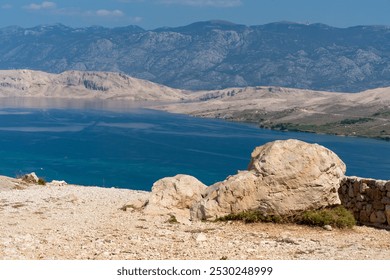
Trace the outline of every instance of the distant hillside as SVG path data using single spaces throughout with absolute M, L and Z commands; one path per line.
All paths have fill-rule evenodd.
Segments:
M 51 74 L 39 71 L 23 70 L 0 70 L 0 97 L 47 97 L 70 98 L 89 98 L 112 99 L 122 99 L 138 101 L 180 101 L 185 96 L 182 90 L 178 90 L 174 89 L 147 81 L 133 78 L 123 74 L 104 72 L 93 72 L 71 71 L 64 72 L 60 74 Z
M 61 25 L 39 26 L 31 28 L 9 27 L 0 29 L 0 69 L 32 69 L 58 73 L 69 70 L 107 71 L 120 72 L 176 88 L 197 90 L 266 85 L 332 91 L 355 92 L 373 88 L 390 86 L 390 28 L 378 26 L 360 26 L 348 28 L 336 28 L 320 24 L 309 25 L 281 22 L 257 26 L 247 26 L 219 21 L 207 21 L 176 28 L 162 28 L 150 31 L 134 26 L 110 29 L 101 27 L 73 28 Z
M 200 117 L 218 118 L 229 120 L 254 123 L 261 127 L 285 131 L 297 131 L 355 136 L 361 136 L 386 140 L 390 141 L 390 87 L 370 90 L 352 94 L 274 87 L 247 87 L 245 88 L 232 88 L 220 90 L 198 92 L 191 94 L 191 102 L 161 105 L 156 108 L 171 112 L 188 114 Z
M 229 120 L 255 123 L 263 127 L 281 130 L 291 130 L 371 137 L 390 140 L 390 88 L 380 88 L 352 94 L 277 87 L 255 87 L 229 88 L 221 90 L 199 91 L 186 91 L 156 84 L 151 82 L 130 77 L 121 73 L 71 71 L 55 74 L 29 70 L 0 70 L 0 97 L 41 97 L 36 100 L 47 100 L 47 98 L 86 99 L 94 100 L 99 99 L 139 101 L 154 101 L 158 104 L 148 104 L 154 108 L 176 113 L 182 113 L 202 117 L 220 118 Z

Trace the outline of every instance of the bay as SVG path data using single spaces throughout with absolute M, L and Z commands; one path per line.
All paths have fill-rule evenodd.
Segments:
M 39 106 L 35 107 L 28 105 L 18 106 L 3 101 L 0 111 L 0 174 L 13 177 L 32 172 L 48 180 L 63 180 L 74 184 L 149 190 L 154 182 L 161 178 L 178 174 L 188 174 L 196 177 L 207 185 L 220 181 L 240 170 L 245 170 L 249 162 L 250 154 L 255 147 L 279 139 L 298 139 L 312 143 L 318 143 L 336 152 L 347 165 L 347 175 L 352 175 L 382 179 L 390 179 L 390 143 L 381 140 L 265 130 L 249 124 L 234 123 L 212 119 L 203 119 L 128 106 L 123 107 L 95 105 L 96 103 L 83 103 L 79 101 L 77 106 Z

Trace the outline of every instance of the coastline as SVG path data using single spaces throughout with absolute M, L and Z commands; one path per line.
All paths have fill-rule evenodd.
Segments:
M 237 120 L 226 120 L 229 121 L 252 124 L 259 128 L 273 130 L 275 131 L 288 132 L 311 133 L 321 135 L 329 135 L 342 137 L 365 138 L 378 140 L 390 142 L 390 136 L 374 136 L 365 134 L 360 131 L 361 130 L 355 129 L 359 132 L 349 133 L 338 132 L 332 131 L 333 130 L 324 132 L 321 127 L 311 124 L 292 124 L 294 123 L 277 124 L 272 126 L 268 126 L 257 123 L 245 121 Z M 307 129 L 308 126 L 313 128 L 311 129 Z
M 374 128 L 379 125 L 370 123 L 372 119 L 360 122 L 359 119 L 365 120 L 365 118 L 349 119 L 348 118 L 330 123 L 319 123 L 314 119 L 307 117 L 302 120 L 294 120 L 291 122 L 284 122 L 277 119 L 273 119 L 271 114 L 269 112 L 267 119 L 258 116 L 256 117 L 250 116 L 242 111 L 235 111 L 232 113 L 226 114 L 222 113 L 218 110 L 210 110 L 203 112 L 192 112 L 193 109 L 187 108 L 183 109 L 179 108 L 180 103 L 172 104 L 147 107 L 152 109 L 159 110 L 171 113 L 176 113 L 189 115 L 194 117 L 218 119 L 226 121 L 252 125 L 259 128 L 285 132 L 291 132 L 312 133 L 322 135 L 329 135 L 345 137 L 354 137 L 374 139 L 384 141 L 390 141 L 390 135 L 384 134 L 380 131 L 370 131 Z M 390 118 L 388 122 L 380 125 L 388 127 L 390 125 Z M 352 122 L 344 125 L 343 122 L 348 122 L 348 121 Z M 185 105 L 190 103 L 181 103 Z M 274 112 L 275 115 L 280 112 Z M 327 115 L 322 118 L 326 119 Z M 203 106 L 198 104 L 199 107 Z
M 333 131 L 324 132 L 319 129 L 319 130 L 312 129 L 314 130 L 300 129 L 299 127 L 300 125 L 293 124 L 282 124 L 270 126 L 263 125 L 249 119 L 248 120 L 236 119 L 230 119 L 210 117 L 205 118 L 210 118 L 217 119 L 225 121 L 237 123 L 250 125 L 257 128 L 283 132 L 291 132 L 308 133 L 320 135 L 327 135 L 343 137 L 360 138 L 364 138 L 384 141 L 389 142 L 390 140 L 390 136 L 383 137 L 377 136 L 373 136 L 357 133 L 351 134 L 345 133 L 331 132 Z M 302 126 L 307 126 L 305 125 L 316 127 L 310 124 L 302 124 Z M 199 116 L 188 114 L 193 117 L 198 117 L 203 118 Z M 165 111 L 170 113 L 174 113 L 176 112 Z
M 342 131 L 322 130 L 321 125 L 317 125 L 306 121 L 305 123 L 276 123 L 269 125 L 273 123 L 273 119 L 263 120 L 260 122 L 250 117 L 246 118 L 242 116 L 240 112 L 235 112 L 240 116 L 221 117 L 217 111 L 208 111 L 202 114 L 194 113 L 189 110 L 181 110 L 177 108 L 181 105 L 188 105 L 192 102 L 177 102 L 137 101 L 133 101 L 118 99 L 87 98 L 51 97 L 48 96 L 44 97 L 28 96 L 30 97 L 0 97 L 2 104 L 0 108 L 50 109 L 62 109 L 66 108 L 75 109 L 91 109 L 118 112 L 125 112 L 129 110 L 138 108 L 166 112 L 174 114 L 182 114 L 198 118 L 202 118 L 217 119 L 225 121 L 251 125 L 258 128 L 286 132 L 291 132 L 312 133 L 322 135 L 331 135 L 345 137 L 354 137 L 374 139 L 379 140 L 390 141 L 390 136 L 375 136 L 363 133 L 360 129 L 352 127 L 347 128 L 358 132 L 348 133 Z M 309 127 L 312 129 L 307 129 Z

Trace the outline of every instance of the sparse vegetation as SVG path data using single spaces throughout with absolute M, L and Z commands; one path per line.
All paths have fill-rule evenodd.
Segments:
M 242 212 L 234 214 L 230 214 L 226 216 L 218 218 L 216 221 L 242 221 L 245 223 L 266 222 L 281 223 L 292 223 L 303 224 L 311 226 L 321 226 L 330 225 L 337 228 L 352 228 L 356 223 L 355 219 L 352 213 L 342 206 L 336 206 L 338 207 L 327 208 L 318 210 L 314 210 L 306 211 L 300 214 L 283 217 L 276 215 L 265 215 L 256 210 Z
M 40 177 L 39 179 L 38 177 L 38 183 L 37 181 L 38 185 L 46 185 L 46 180 L 44 178 Z
M 363 123 L 371 121 L 373 121 L 373 119 L 371 118 L 360 118 L 356 119 L 345 119 L 340 121 L 340 124 L 345 125 L 349 125 L 354 124 Z
M 276 123 L 278 124 L 271 125 L 269 128 L 277 130 L 285 131 L 298 132 L 319 133 L 328 133 L 332 131 L 338 124 L 339 123 L 335 123 L 315 124 L 305 124 L 285 123 Z
M 330 225 L 334 227 L 341 228 L 352 228 L 356 223 L 355 219 L 352 213 L 346 209 L 342 206 L 336 206 L 338 207 L 327 209 L 307 211 L 302 214 L 298 219 L 298 223 L 315 226 L 321 226 Z
M 300 111 L 293 108 L 280 111 L 267 111 L 260 109 L 246 109 L 230 112 L 232 117 L 224 119 L 241 122 L 247 122 L 255 124 L 262 128 L 284 131 L 295 132 L 302 132 L 351 136 L 375 138 L 383 140 L 389 140 L 389 135 L 386 130 L 387 125 L 390 112 L 388 109 L 382 109 L 375 113 L 371 114 L 362 110 L 355 110 L 351 109 L 341 114 L 335 114 L 331 111 L 318 114 L 309 114 L 305 115 Z
M 105 87 L 101 85 L 99 85 L 95 82 L 90 80 L 84 80 L 83 83 L 85 88 L 92 90 L 99 91 L 106 91 L 109 90 Z
M 39 178 L 34 174 L 36 173 L 32 173 L 30 174 L 18 175 L 17 178 L 22 180 L 24 182 L 28 184 L 35 184 L 42 185 L 46 185 L 47 182 L 46 181 L 43 177 L 39 177 Z
M 242 221 L 246 223 L 264 222 L 268 222 L 281 223 L 283 219 L 279 216 L 275 215 L 265 215 L 256 210 L 252 210 L 250 211 L 246 211 L 234 214 L 230 214 L 226 216 L 218 218 L 217 221 Z
M 384 111 L 380 111 L 378 112 L 373 114 L 372 116 L 377 117 L 389 117 L 390 115 L 390 110 L 382 110 Z

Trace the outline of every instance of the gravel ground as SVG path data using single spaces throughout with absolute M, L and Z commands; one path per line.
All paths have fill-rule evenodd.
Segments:
M 295 225 L 280 225 L 267 223 L 245 224 L 238 222 L 203 222 L 169 223 L 169 216 L 148 216 L 141 211 L 128 208 L 126 212 L 119 208 L 134 201 L 145 199 L 149 193 L 138 191 L 67 185 L 61 186 L 48 184 L 47 186 L 27 185 L 15 179 L 0 177 L 0 260 L 14 260 L 59 259 L 63 260 L 88 259 L 148 260 L 167 259 L 241 259 L 302 260 L 315 259 L 319 260 L 348 259 L 390 259 L 390 231 L 358 226 L 348 230 L 335 230 L 329 231 L 319 228 Z

